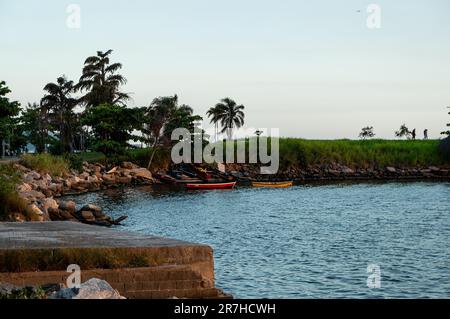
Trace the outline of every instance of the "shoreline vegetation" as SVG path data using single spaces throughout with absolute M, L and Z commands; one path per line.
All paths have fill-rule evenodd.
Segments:
M 314 165 L 329 164 L 337 164 L 344 165 L 354 168 L 374 168 L 386 166 L 402 167 L 415 166 L 431 166 L 450 165 L 450 158 L 444 154 L 444 151 L 440 152 L 438 147 L 446 140 L 386 140 L 382 139 L 362 140 L 351 140 L 347 139 L 335 140 L 312 140 L 297 138 L 281 138 L 279 140 L 280 168 L 286 168 L 293 166 L 304 168 Z M 143 165 L 151 152 L 151 148 L 139 148 L 129 150 L 126 155 L 118 157 L 118 161 L 130 161 Z M 78 154 L 81 160 L 89 162 L 104 162 L 108 159 L 102 152 L 86 152 Z M 152 168 L 156 170 L 169 164 L 170 158 L 170 151 L 160 149 L 157 155 L 156 165 Z M 249 139 L 245 139 L 246 148 L 248 153 Z M 270 151 L 270 137 L 268 142 Z M 234 139 L 235 149 L 237 143 Z
M 68 157 L 45 154 L 25 154 L 20 157 L 19 162 L 0 164 L 0 198 L 3 204 L 0 219 L 10 221 L 39 221 L 68 220 L 103 226 L 109 226 L 120 223 L 107 216 L 94 204 L 83 202 L 78 210 L 75 202 L 59 200 L 61 196 L 97 191 L 110 188 L 156 184 L 154 174 L 165 174 L 173 167 L 169 152 L 163 148 L 156 152 L 152 172 L 144 168 L 152 149 L 132 149 L 126 154 L 109 162 L 101 152 L 87 152 Z M 366 180 L 450 180 L 450 161 L 439 152 L 438 148 L 442 141 L 436 140 L 329 140 L 310 140 L 291 138 L 279 138 L 280 171 L 274 175 L 260 175 L 260 168 L 264 164 L 226 163 L 226 172 L 241 185 L 248 185 L 252 181 L 275 180 L 294 180 L 295 184 L 310 181 Z M 212 164 L 201 164 L 206 168 L 216 166 Z

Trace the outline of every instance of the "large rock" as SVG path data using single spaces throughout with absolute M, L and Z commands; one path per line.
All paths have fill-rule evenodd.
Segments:
M 43 221 L 45 220 L 45 216 L 43 211 L 35 204 L 29 204 L 26 209 L 26 213 L 28 218 L 32 221 Z
M 91 175 L 87 172 L 83 172 L 83 173 L 79 175 L 79 178 L 84 180 L 88 180 L 86 179 Z
M 78 214 L 80 220 L 90 222 L 95 221 L 95 217 L 91 211 L 80 211 Z
M 134 169 L 139 167 L 139 166 L 133 163 L 129 162 L 123 162 L 121 166 L 126 169 L 131 169 L 129 170 Z
M 55 193 L 61 193 L 63 189 L 63 185 L 61 184 L 55 183 L 51 183 L 48 187 L 49 190 Z
M 32 182 L 33 180 L 37 180 L 41 178 L 41 175 L 35 171 L 31 171 L 27 173 L 26 173 L 24 177 L 23 178 L 24 181 L 28 183 Z
M 354 170 L 348 167 L 343 166 L 341 169 L 341 172 L 345 174 L 354 174 Z
M 46 198 L 41 201 L 41 207 L 44 211 L 48 211 L 49 208 L 58 209 L 58 203 L 52 198 Z
M 115 167 L 113 168 L 106 173 L 107 174 L 112 174 L 117 172 L 118 167 Z
M 150 171 L 144 168 L 135 168 L 130 171 L 131 175 L 136 177 L 148 180 L 153 180 L 152 177 L 152 175 Z
M 102 212 L 102 209 L 98 206 L 92 204 L 88 204 L 86 205 L 85 205 L 79 210 L 83 211 L 100 212 Z
M 116 184 L 116 179 L 115 175 L 111 174 L 104 174 L 102 177 L 105 183 L 105 184 L 110 185 Z
M 79 288 L 70 288 L 62 289 L 49 297 L 49 299 L 126 299 L 120 295 L 118 291 L 112 288 L 106 281 L 95 278 L 93 278 L 81 284 Z
M 76 211 L 76 203 L 73 201 L 61 201 L 59 204 L 59 209 L 62 210 L 64 210 L 73 213 Z
M 390 173 L 396 173 L 396 169 L 393 167 L 386 167 L 386 171 Z
M 30 184 L 26 183 L 23 183 L 17 186 L 17 191 L 20 192 L 27 192 L 32 190 L 32 186 Z
M 33 202 L 39 199 L 44 199 L 46 196 L 41 192 L 34 190 L 29 190 L 31 191 L 20 192 L 19 190 L 19 196 L 31 202 Z

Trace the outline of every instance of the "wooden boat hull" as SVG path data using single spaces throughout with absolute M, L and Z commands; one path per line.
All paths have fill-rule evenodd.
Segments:
M 230 189 L 234 187 L 236 183 L 237 182 L 228 182 L 226 183 L 192 183 L 186 184 L 186 188 L 191 189 Z
M 293 185 L 293 181 L 286 181 L 284 182 L 252 182 L 252 186 L 255 187 L 278 188 L 285 188 L 290 187 Z

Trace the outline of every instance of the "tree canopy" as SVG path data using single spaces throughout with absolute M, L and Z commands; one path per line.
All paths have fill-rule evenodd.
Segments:
M 126 78 L 117 73 L 122 67 L 122 63 L 110 63 L 110 56 L 113 51 L 108 49 L 107 52 L 97 51 L 97 55 L 86 58 L 79 82 L 75 87 L 76 91 L 86 92 L 79 100 L 88 107 L 97 106 L 101 104 L 121 105 L 125 105 L 126 101 L 130 98 L 128 94 L 120 91 L 120 86 L 126 83 Z
M 3 151 L 2 142 L 10 141 L 10 143 L 14 136 L 14 130 L 16 126 L 16 117 L 20 111 L 20 103 L 16 101 L 11 101 L 7 96 L 11 91 L 6 85 L 6 81 L 0 81 L 0 155 Z M 13 149 L 13 148 L 10 144 L 10 148 Z
M 227 133 L 228 139 L 232 138 L 234 128 L 240 128 L 244 123 L 244 113 L 243 111 L 245 107 L 242 105 L 238 105 L 235 101 L 228 97 L 223 99 L 212 108 L 208 109 L 207 115 L 211 118 L 211 122 L 216 123 L 220 123 L 221 127 L 221 133 Z

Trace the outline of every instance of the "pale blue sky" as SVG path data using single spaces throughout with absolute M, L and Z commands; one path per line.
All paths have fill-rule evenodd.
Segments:
M 395 130 L 404 122 L 411 127 L 416 127 L 420 136 L 424 128 L 429 128 L 431 137 L 437 137 L 450 119 L 445 108 L 450 105 L 450 0 L 418 0 L 362 1 L 358 0 L 274 1 L 216 1 L 212 0 L 170 1 L 52 1 L 0 0 L 0 80 L 5 80 L 13 91 L 12 97 L 24 104 L 40 100 L 43 86 L 63 74 L 78 81 L 84 59 L 98 50 L 114 49 L 112 60 L 124 63 L 123 73 L 129 81 L 123 90 L 132 93 L 133 100 L 130 105 L 147 105 L 156 96 L 178 93 L 181 101 L 192 106 L 201 115 L 222 97 L 229 96 L 246 106 L 246 127 L 280 127 L 280 135 L 310 138 L 356 138 L 362 126 L 373 125 L 378 137 L 393 138 Z M 368 29 L 366 8 L 372 2 L 381 6 L 381 29 Z M 68 29 L 66 7 L 72 3 L 79 4 L 81 9 L 81 29 Z

